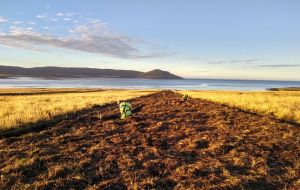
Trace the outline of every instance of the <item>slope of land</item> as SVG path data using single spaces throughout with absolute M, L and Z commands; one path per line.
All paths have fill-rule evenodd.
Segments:
M 256 92 L 234 91 L 210 90 L 212 91 L 198 91 L 195 90 L 191 91 L 179 91 L 182 93 L 187 94 L 195 98 L 200 98 L 219 103 L 224 104 L 253 112 L 264 115 L 269 115 L 278 118 L 300 123 L 300 91 L 258 91 Z
M 299 127 L 279 121 L 273 118 L 265 117 L 250 113 L 237 109 L 203 100 L 191 99 L 185 102 L 180 101 L 182 96 L 168 91 L 158 93 L 135 99 L 131 101 L 134 108 L 134 115 L 126 120 L 118 119 L 118 106 L 111 104 L 95 108 L 87 112 L 73 116 L 44 130 L 0 140 L 0 189 L 20 188 L 27 189 L 64 189 L 68 188 L 79 189 L 139 189 L 265 189 L 297 189 L 300 184 L 300 144 L 299 140 L 300 131 Z
M 182 79 L 184 78 L 175 75 L 169 72 L 160 70 L 158 69 L 157 69 L 141 74 L 140 76 L 141 78 L 150 79 Z
M 0 66 L 0 76 L 8 75 L 11 77 L 15 76 L 38 77 L 57 77 L 57 78 L 61 77 L 68 78 L 93 77 L 98 78 L 96 77 L 109 78 L 135 78 L 158 79 L 183 79 L 180 77 L 175 75 L 168 72 L 164 71 L 158 69 L 144 73 L 142 72 L 130 70 L 119 70 L 107 69 L 85 68 L 63 67 L 38 67 L 28 68 L 8 66 Z
M 40 121 L 45 121 L 50 120 L 59 115 L 68 113 L 69 112 L 73 112 L 85 108 L 89 108 L 95 105 L 95 104 L 100 105 L 111 102 L 133 98 L 152 93 L 156 91 L 144 90 L 112 90 L 90 89 L 0 89 L 0 132 L 7 131 L 18 128 L 26 127 L 28 124 Z

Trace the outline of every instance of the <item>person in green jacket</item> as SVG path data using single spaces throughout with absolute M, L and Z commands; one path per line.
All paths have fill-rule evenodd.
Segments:
M 132 107 L 130 103 L 126 102 L 121 102 L 119 105 L 120 110 L 121 114 L 121 119 L 124 119 L 132 115 L 131 108 L 132 110 Z

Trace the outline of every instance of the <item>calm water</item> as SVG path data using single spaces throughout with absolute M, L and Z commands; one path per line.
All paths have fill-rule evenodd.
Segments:
M 46 87 L 55 88 L 69 88 L 73 87 L 84 88 L 115 88 L 138 89 L 145 89 L 149 88 L 162 89 L 192 89 L 199 90 L 214 89 L 237 90 L 264 90 L 268 88 L 281 87 L 300 87 L 300 81 L 268 81 L 230 80 L 208 79 L 196 79 L 174 80 L 164 80 L 134 79 L 116 79 L 107 78 L 65 79 L 44 79 L 38 78 L 20 77 L 18 78 L 4 79 L 0 79 L 0 88 L 15 87 L 32 88 L 37 87 L 42 88 Z

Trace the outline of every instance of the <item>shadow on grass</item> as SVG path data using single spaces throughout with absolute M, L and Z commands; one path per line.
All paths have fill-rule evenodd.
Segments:
M 69 112 L 55 116 L 50 119 L 46 119 L 40 120 L 34 123 L 27 123 L 13 128 L 5 129 L 0 131 L 0 139 L 5 138 L 18 136 L 32 132 L 36 132 L 42 130 L 51 126 L 55 125 L 64 120 L 74 119 L 80 115 L 83 114 L 90 112 L 97 109 L 104 109 L 107 107 L 111 106 L 116 103 L 109 103 L 98 107 L 96 106 L 95 106 L 91 108 L 87 108 L 73 112 Z
M 28 123 L 17 126 L 13 128 L 5 129 L 0 130 L 0 139 L 20 136 L 28 133 L 40 131 L 47 128 L 55 125 L 64 120 L 72 120 L 76 119 L 81 115 L 86 114 L 92 111 L 101 111 L 106 109 L 110 107 L 114 107 L 118 110 L 118 106 L 116 102 L 112 102 L 114 103 L 107 103 L 102 105 L 98 105 L 96 104 L 89 108 L 86 108 L 76 111 L 69 112 L 55 116 L 50 119 L 46 119 L 40 120 L 34 123 Z M 102 121 L 120 118 L 120 113 L 114 113 L 116 114 L 105 115 L 100 118 Z M 133 114 L 134 113 L 140 111 L 142 107 L 140 104 L 132 109 Z M 127 99 L 126 101 L 132 101 L 137 98 Z M 145 97 L 153 95 L 151 93 L 150 95 L 141 96 L 141 97 Z

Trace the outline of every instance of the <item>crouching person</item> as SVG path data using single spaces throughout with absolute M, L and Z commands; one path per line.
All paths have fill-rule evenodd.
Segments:
M 121 115 L 121 119 L 125 119 L 130 116 L 132 115 L 132 107 L 130 103 L 126 102 L 122 102 L 118 104 L 120 105 L 119 106 Z

